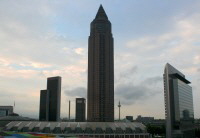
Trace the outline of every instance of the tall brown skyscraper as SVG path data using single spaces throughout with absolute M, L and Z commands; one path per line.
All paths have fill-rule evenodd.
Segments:
M 111 24 L 102 6 L 103 5 L 101 5 L 97 13 L 95 18 L 91 23 L 90 28 L 90 32 L 88 48 L 88 102 L 87 106 L 88 106 L 87 112 L 88 110 L 87 117 L 88 121 L 95 122 L 113 122 L 114 120 L 114 60 L 113 43 L 113 39 L 111 31 Z

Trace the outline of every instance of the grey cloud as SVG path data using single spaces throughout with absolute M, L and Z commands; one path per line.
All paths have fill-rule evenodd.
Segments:
M 138 68 L 137 66 L 135 66 L 131 67 L 129 70 L 123 71 L 125 72 L 120 73 L 120 78 L 125 78 L 130 76 L 130 74 L 133 74 L 137 72 Z
M 129 105 L 130 105 L 145 99 L 147 98 L 151 98 L 160 92 L 158 87 L 153 86 L 155 85 L 149 85 L 152 84 L 156 84 L 156 83 L 161 81 L 161 77 L 152 77 L 154 78 L 149 78 L 145 80 L 141 83 L 137 85 L 131 84 L 133 83 L 127 83 L 121 84 L 117 86 L 116 87 L 115 92 L 116 98 L 120 99 L 122 103 L 122 104 Z M 144 83 L 145 82 L 147 83 Z
M 116 88 L 115 93 L 121 97 L 121 96 L 126 99 L 130 99 L 134 100 L 139 99 L 145 95 L 145 91 L 147 91 L 145 87 L 136 86 L 129 84 L 121 84 L 123 85 L 118 85 Z
M 119 99 L 121 100 L 122 104 L 129 105 L 134 104 L 146 98 L 154 98 L 152 97 L 160 92 L 160 86 L 162 86 L 162 78 L 163 77 L 159 76 L 150 77 L 138 83 L 135 81 L 135 77 L 138 78 L 138 73 L 137 75 L 138 67 L 139 66 L 132 66 L 131 68 L 127 68 L 123 70 L 125 71 L 116 76 L 119 77 L 116 82 L 115 93 L 115 98 L 116 100 Z
M 152 85 L 156 84 L 160 82 L 162 82 L 163 78 L 159 76 L 155 76 L 157 77 L 152 77 L 145 80 L 143 83 L 150 85 Z
M 138 67 L 136 66 L 131 66 L 133 67 L 129 68 L 124 67 L 120 69 L 120 68 L 117 69 L 122 70 L 124 71 L 120 71 L 119 75 L 118 73 L 116 73 L 115 78 L 115 82 L 120 83 L 118 84 L 122 83 L 132 80 L 132 79 L 137 72 L 138 71 Z
M 82 97 L 86 98 L 86 88 L 84 87 L 76 87 L 76 88 L 69 90 L 65 90 L 66 97 L 67 96 L 78 97 Z

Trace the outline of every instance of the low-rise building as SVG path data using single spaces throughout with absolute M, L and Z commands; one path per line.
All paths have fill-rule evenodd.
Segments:
M 138 117 L 136 119 L 137 122 L 140 122 L 144 124 L 148 124 L 154 122 L 154 117 L 143 117 L 140 115 L 138 115 Z
M 128 138 L 151 138 L 150 134 L 146 132 L 146 128 L 142 123 L 134 122 L 49 122 L 31 121 L 33 122 L 27 121 L 15 121 L 6 125 L 5 130 L 9 131 L 28 132 L 36 132 L 47 133 L 56 134 L 59 136 L 65 137 L 70 136 L 83 136 L 87 137 L 87 136 L 91 137 L 110 138 L 117 138 L 121 137 Z
M 126 119 L 130 121 L 131 122 L 133 122 L 133 116 L 126 116 Z
M 8 116 L 8 115 L 13 113 L 13 106 L 0 106 L 0 117 Z

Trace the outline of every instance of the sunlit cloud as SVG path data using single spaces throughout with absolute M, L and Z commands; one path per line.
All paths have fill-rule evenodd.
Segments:
M 74 53 L 81 55 L 83 54 L 84 50 L 83 48 L 77 48 L 73 50 L 76 52 Z

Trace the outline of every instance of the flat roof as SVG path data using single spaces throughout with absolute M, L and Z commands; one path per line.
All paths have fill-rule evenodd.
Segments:
M 187 84 L 188 84 L 192 83 L 177 73 L 173 73 L 175 74 L 171 74 L 174 76 Z

